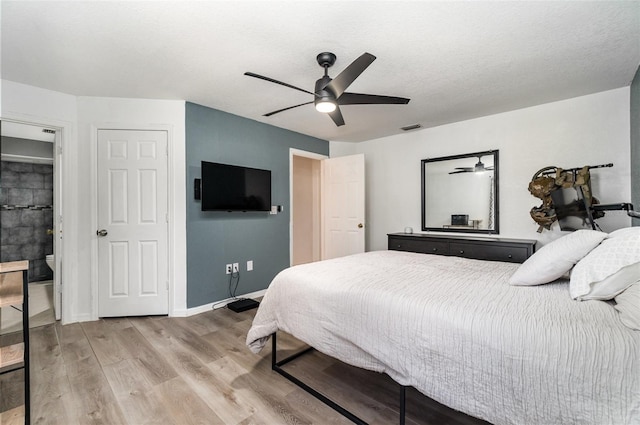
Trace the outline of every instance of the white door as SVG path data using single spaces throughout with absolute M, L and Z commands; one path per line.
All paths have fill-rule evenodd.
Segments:
M 168 314 L 167 187 L 167 132 L 161 131 L 114 130 L 98 130 L 98 228 L 95 233 L 98 240 L 98 312 L 99 317 Z
M 323 219 L 322 260 L 364 252 L 365 248 L 365 179 L 364 154 L 326 159 L 322 161 L 322 199 Z

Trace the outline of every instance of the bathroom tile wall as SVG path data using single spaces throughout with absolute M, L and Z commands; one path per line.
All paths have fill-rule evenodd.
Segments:
M 47 234 L 47 229 L 53 229 L 53 166 L 48 164 L 35 164 L 18 162 L 0 161 L 0 262 L 23 260 L 29 260 L 29 280 L 33 282 L 53 279 L 53 273 L 46 264 L 45 259 L 46 254 L 53 254 L 53 236 Z

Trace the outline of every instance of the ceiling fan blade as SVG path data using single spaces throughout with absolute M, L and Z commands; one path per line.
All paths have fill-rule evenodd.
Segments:
M 328 114 L 332 119 L 336 125 L 337 127 L 341 126 L 345 124 L 345 122 L 340 110 L 339 106 L 337 106 L 335 110 L 333 112 L 329 112 Z
M 266 117 L 294 108 L 301 106 L 314 103 L 313 102 L 312 100 L 311 102 L 307 102 L 300 104 L 292 106 L 278 110 L 262 115 Z
M 454 170 L 459 170 L 467 172 L 470 172 L 475 170 L 474 167 L 455 167 Z
M 355 60 L 337 76 L 330 81 L 324 88 L 330 90 L 337 98 L 341 96 L 348 87 L 376 58 L 376 57 L 368 53 L 365 53 Z
M 461 170 L 457 171 L 450 172 L 447 174 L 454 174 L 463 173 L 467 173 L 471 171 L 464 170 Z
M 365 94 L 353 93 L 345 92 L 337 99 L 339 105 L 373 104 L 407 104 L 410 100 L 410 99 L 399 97 Z
M 280 81 L 267 77 L 257 74 L 249 72 L 245 72 L 244 75 L 260 79 L 277 84 L 297 90 L 306 93 L 316 96 L 318 96 L 314 93 L 300 88 Z

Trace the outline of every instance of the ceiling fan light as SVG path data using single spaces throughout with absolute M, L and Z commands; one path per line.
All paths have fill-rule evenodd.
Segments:
M 332 112 L 336 110 L 336 103 L 330 100 L 326 100 L 322 99 L 324 100 L 317 101 L 315 105 L 316 110 L 323 113 L 328 113 Z

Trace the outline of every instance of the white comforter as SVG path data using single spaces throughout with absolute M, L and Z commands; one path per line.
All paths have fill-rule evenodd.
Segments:
M 394 251 L 378 251 L 293 267 L 275 277 L 263 299 L 247 337 L 247 343 L 254 352 L 260 351 L 270 335 L 280 329 L 292 334 L 322 352 L 352 365 L 385 373 L 401 384 L 412 386 L 441 403 L 497 424 L 640 424 L 640 333 L 623 326 L 613 305 L 600 301 L 577 302 L 570 299 L 566 280 L 535 287 L 514 287 L 506 282 L 519 265 Z

